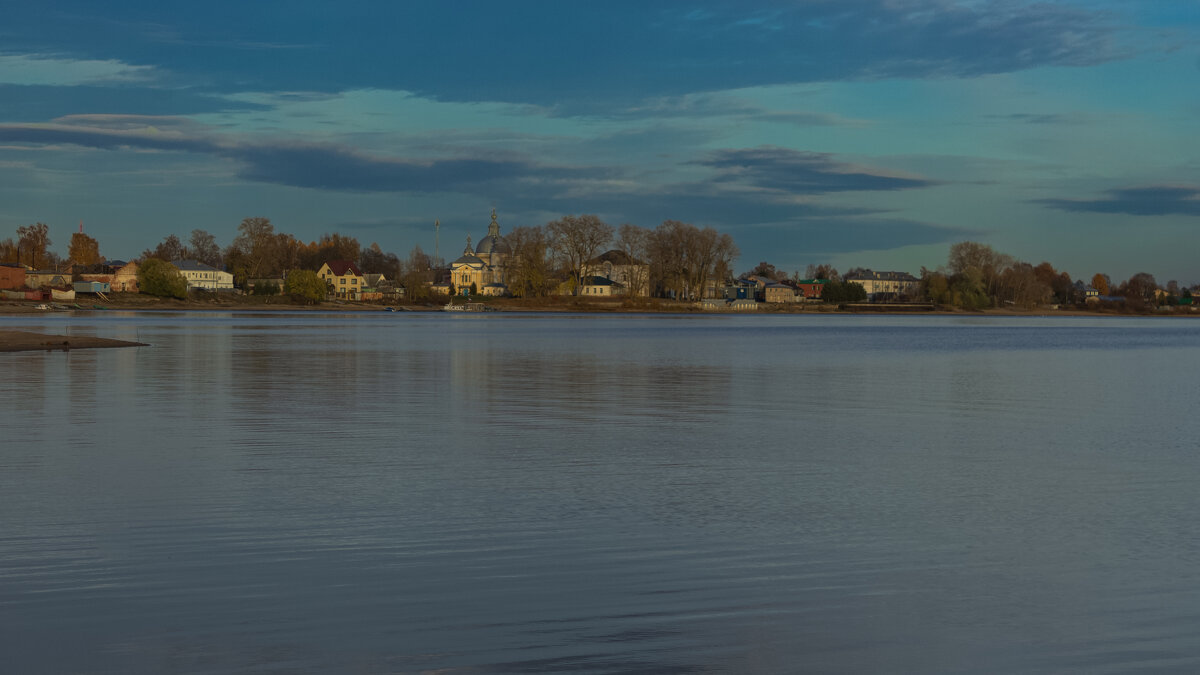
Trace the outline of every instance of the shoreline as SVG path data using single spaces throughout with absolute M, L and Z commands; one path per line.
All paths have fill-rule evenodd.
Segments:
M 514 298 L 494 298 L 483 301 L 489 312 L 636 314 L 654 313 L 712 315 L 878 315 L 901 316 L 991 316 L 1060 317 L 1075 316 L 1098 317 L 1200 317 L 1200 312 L 1182 309 L 1174 311 L 1132 312 L 1070 308 L 1059 309 L 1041 308 L 1030 309 L 1000 308 L 969 310 L 941 307 L 925 310 L 898 307 L 890 308 L 886 304 L 845 308 L 821 304 L 762 304 L 754 311 L 705 310 L 694 304 L 658 299 L 640 299 L 633 301 L 618 299 L 589 299 L 562 296 L 551 298 L 524 299 Z M 0 317 L 65 314 L 95 314 L 107 311 L 170 312 L 372 312 L 441 312 L 445 303 L 436 301 L 428 304 L 397 303 L 392 305 L 344 302 L 325 302 L 314 305 L 295 304 L 283 298 L 274 301 L 249 297 L 168 299 L 130 294 L 118 294 L 102 306 L 45 310 L 36 308 L 37 303 L 17 301 L 0 302 Z

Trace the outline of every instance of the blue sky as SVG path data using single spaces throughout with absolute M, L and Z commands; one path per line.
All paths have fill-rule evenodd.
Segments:
M 629 222 L 651 228 L 670 218 L 730 232 L 742 251 L 739 271 L 765 259 L 790 272 L 813 262 L 912 271 L 943 264 L 950 243 L 972 238 L 1035 264 L 1045 260 L 1079 278 L 1102 271 L 1122 280 L 1139 271 L 1200 284 L 1200 1 L 806 0 L 763 2 L 230 2 L 186 3 L 68 1 L 10 4 L 0 25 L 0 238 L 33 221 L 47 222 L 60 252 L 81 219 L 109 257 L 130 258 L 169 235 L 205 228 L 227 245 L 243 217 L 268 216 L 279 229 L 309 240 L 336 231 L 405 255 L 415 244 L 433 250 L 433 220 L 441 220 L 441 254 L 452 258 L 468 236 L 482 236 L 494 205 L 503 227 L 540 224 L 569 213 L 596 213 L 613 225 Z

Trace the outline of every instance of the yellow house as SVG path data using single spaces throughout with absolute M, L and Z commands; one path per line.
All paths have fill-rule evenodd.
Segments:
M 365 281 L 364 276 L 353 262 L 344 260 L 338 260 L 325 262 L 318 272 L 318 276 L 331 285 L 333 294 L 337 299 L 354 300 L 360 300 Z

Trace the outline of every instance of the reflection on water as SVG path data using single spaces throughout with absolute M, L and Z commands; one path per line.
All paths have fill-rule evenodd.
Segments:
M 11 672 L 792 672 L 998 672 L 1196 670 L 1200 540 L 1193 536 L 1198 462 L 1188 420 L 1197 389 L 1197 332 L 1190 321 L 822 317 L 242 314 L 112 314 L 5 319 L 13 327 L 141 340 L 151 348 L 0 355 L 0 440 L 0 649 Z

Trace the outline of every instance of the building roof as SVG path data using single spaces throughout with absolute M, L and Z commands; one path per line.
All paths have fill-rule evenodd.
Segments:
M 485 264 L 483 260 L 475 255 L 468 253 L 464 253 L 464 255 L 452 262 L 452 265 L 475 265 L 482 266 Z
M 213 271 L 219 271 L 213 267 L 197 260 L 179 260 L 172 263 L 175 267 L 181 271 L 202 271 L 206 272 Z
M 363 276 L 361 272 L 354 262 L 346 260 L 332 260 L 325 263 L 335 276 L 345 276 L 348 272 L 356 276 Z
M 857 273 L 848 274 L 843 277 L 846 281 L 855 280 L 898 281 L 909 282 L 915 282 L 919 280 L 912 275 L 906 272 L 897 272 L 893 271 L 877 272 L 868 269 Z
M 597 276 L 584 276 L 581 281 L 583 286 L 623 286 L 618 282 L 614 281 L 605 277 Z
M 630 256 L 626 252 L 615 249 L 611 249 L 587 261 L 587 265 L 597 265 L 605 263 L 611 263 L 616 266 L 627 265 L 641 265 L 645 264 Z

